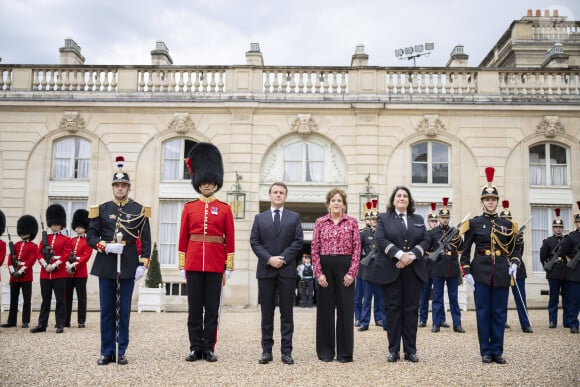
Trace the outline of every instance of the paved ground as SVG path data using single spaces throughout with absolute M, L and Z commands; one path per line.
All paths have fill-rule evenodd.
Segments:
M 580 335 L 572 335 L 567 328 L 547 329 L 547 310 L 531 310 L 534 334 L 525 334 L 520 331 L 515 310 L 509 310 L 508 321 L 513 328 L 506 331 L 504 355 L 508 365 L 482 364 L 479 356 L 474 311 L 463 312 L 463 324 L 467 334 L 457 334 L 446 328 L 436 334 L 430 333 L 430 327 L 419 329 L 418 350 L 419 363 L 399 362 L 392 364 L 386 362 L 387 338 L 382 328 L 373 326 L 366 332 L 355 331 L 354 363 L 324 363 L 317 360 L 315 350 L 315 309 L 295 308 L 294 366 L 281 364 L 279 350 L 279 326 L 277 321 L 273 364 L 261 365 L 257 362 L 260 352 L 260 314 L 256 309 L 244 310 L 230 308 L 223 311 L 216 352 L 220 360 L 215 363 L 200 362 L 188 363 L 183 360 L 189 352 L 186 325 L 187 313 L 131 313 L 131 340 L 127 356 L 130 363 L 125 366 L 97 366 L 99 351 L 98 313 L 88 313 L 87 329 L 72 328 L 59 335 L 52 329 L 45 333 L 32 334 L 21 328 L 0 328 L 0 386 L 37 385 L 55 386 L 74 385 L 286 385 L 468 385 L 556 385 L 567 386 L 580 385 Z M 1 317 L 3 323 L 8 313 L 3 313 Z M 39 314 L 33 313 L 33 323 Z M 52 314 L 50 324 L 55 324 Z

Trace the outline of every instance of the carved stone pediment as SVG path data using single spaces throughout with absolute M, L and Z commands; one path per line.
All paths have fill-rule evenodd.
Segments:
M 292 130 L 302 135 L 307 135 L 317 130 L 318 124 L 311 118 L 311 114 L 298 114 L 296 119 L 292 122 Z
M 189 113 L 181 112 L 176 112 L 173 120 L 169 123 L 169 129 L 174 131 L 179 134 L 184 134 L 195 129 L 195 125 L 193 121 L 189 115 Z
M 86 124 L 84 120 L 80 115 L 79 111 L 65 111 L 59 125 L 59 129 L 66 130 L 70 133 L 74 133 L 78 131 L 78 130 L 82 130 L 86 128 Z
M 537 125 L 536 129 L 536 133 L 545 135 L 548 138 L 552 138 L 557 136 L 555 135 L 561 135 L 565 133 L 565 129 L 559 119 L 559 116 L 544 116 L 543 120 Z
M 432 137 L 436 136 L 437 134 L 446 130 L 445 126 L 439 118 L 438 114 L 425 114 L 423 118 L 419 123 L 416 128 L 417 131 L 422 132 L 427 136 Z

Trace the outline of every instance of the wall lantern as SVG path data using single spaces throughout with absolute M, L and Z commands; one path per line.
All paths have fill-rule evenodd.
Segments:
M 236 181 L 234 185 L 232 185 L 231 191 L 227 192 L 227 201 L 231 207 L 234 219 L 245 219 L 246 201 L 246 193 L 242 191 L 242 188 L 240 182 L 243 177 L 236 172 Z
M 359 195 L 359 219 L 364 221 L 365 217 L 365 213 L 367 210 L 366 203 L 373 200 L 377 200 L 377 211 L 379 207 L 378 204 L 379 195 L 377 194 L 372 186 L 370 186 L 370 172 L 365 179 L 367 184 L 364 192 Z

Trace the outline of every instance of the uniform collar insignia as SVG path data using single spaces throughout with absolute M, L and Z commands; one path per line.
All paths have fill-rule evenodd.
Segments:
M 129 198 L 127 198 L 122 201 L 120 201 L 115 198 L 114 200 L 113 198 L 113 202 L 118 206 L 124 206 L 129 202 Z
M 215 197 L 214 195 L 213 195 L 208 198 L 202 195 L 199 198 L 199 200 L 205 203 L 205 202 L 210 203 L 217 199 Z

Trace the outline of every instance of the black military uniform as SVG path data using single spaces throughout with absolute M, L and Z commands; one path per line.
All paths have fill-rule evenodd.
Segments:
M 548 304 L 549 322 L 549 328 L 556 328 L 558 317 L 558 308 L 560 293 L 562 295 L 563 323 L 566 327 L 568 319 L 568 290 L 565 273 L 566 269 L 566 261 L 559 255 L 561 244 L 564 238 L 563 229 L 563 222 L 560 216 L 560 208 L 555 208 L 556 217 L 552 224 L 554 235 L 544 239 L 540 251 L 540 260 L 546 272 L 546 278 L 549 284 L 549 300 Z M 550 269 L 546 264 L 554 258 L 556 259 Z
M 570 333 L 579 334 L 579 323 L 578 316 L 580 312 L 580 261 L 580 231 L 580 212 L 575 214 L 574 221 L 576 229 L 568 234 L 563 240 L 560 255 L 567 263 L 565 269 L 567 284 L 569 292 L 568 313 L 568 320 L 563 322 L 570 327 Z M 580 200 L 577 203 L 580 210 Z M 574 265 L 575 263 L 575 267 L 570 267 Z
M 90 223 L 87 232 L 87 243 L 98 251 L 90 274 L 99 277 L 99 283 L 101 318 L 100 324 L 101 338 L 101 357 L 98 364 L 104 365 L 116 360 L 121 364 L 127 364 L 125 354 L 129 341 L 129 321 L 131 306 L 131 301 L 137 267 L 142 263 L 148 262 L 151 250 L 151 241 L 149 221 L 150 208 L 144 206 L 131 199 L 127 198 L 121 201 L 115 199 L 90 208 L 89 215 Z M 121 271 L 119 277 L 119 334 L 118 338 L 119 350 L 119 358 L 115 360 L 116 340 L 116 308 L 117 286 L 117 254 L 107 252 L 109 244 L 118 242 L 116 234 L 122 233 Z M 118 160 L 119 171 L 113 177 L 112 184 L 123 183 L 130 185 L 129 176 L 122 171 L 123 160 Z M 139 237 L 141 242 L 141 262 L 140 260 L 136 242 Z
M 433 287 L 433 278 L 432 273 L 431 260 L 427 259 L 426 264 L 428 275 L 428 280 L 422 287 L 419 311 L 419 320 L 418 327 L 425 327 L 427 323 L 429 308 L 429 300 L 430 300 Z M 438 221 L 438 215 L 436 211 L 436 203 L 431 201 L 431 211 L 427 216 L 427 221 L 429 225 L 431 221 Z M 427 231 L 428 243 L 429 248 L 426 252 L 426 256 L 428 256 L 432 250 L 431 247 L 434 241 L 432 230 L 433 231 L 435 226 Z M 449 327 L 444 321 L 439 325 L 445 327 Z

